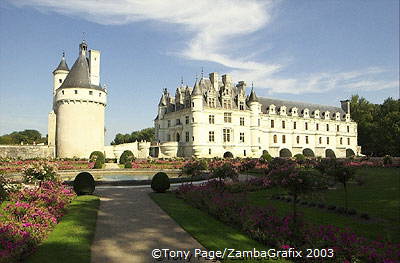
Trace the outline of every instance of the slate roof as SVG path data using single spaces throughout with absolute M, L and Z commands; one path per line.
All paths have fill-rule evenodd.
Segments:
M 268 98 L 261 97 L 257 100 L 262 104 L 262 113 L 266 113 L 268 107 L 272 104 L 276 106 L 278 108 L 282 106 L 286 106 L 288 111 L 289 110 L 294 107 L 298 108 L 299 112 L 306 108 L 310 110 L 310 114 L 314 111 L 318 109 L 322 112 L 328 111 L 332 113 L 340 112 L 341 114 L 345 114 L 345 113 L 342 109 L 338 107 L 307 103 L 303 102 L 298 102 Z
M 253 89 L 253 87 L 249 96 L 248 102 L 257 102 L 259 101 Z
M 64 56 L 63 56 L 58 66 L 53 72 L 53 73 L 58 70 L 62 70 L 69 71 L 69 68 L 67 64 Z
M 70 71 L 60 88 L 88 88 L 102 90 L 101 86 L 93 85 L 90 83 L 89 72 L 89 65 L 88 60 L 85 56 L 81 54 L 77 59 L 72 67 Z

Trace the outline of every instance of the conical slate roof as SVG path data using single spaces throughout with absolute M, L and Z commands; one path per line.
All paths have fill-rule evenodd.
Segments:
M 54 73 L 56 71 L 60 70 L 69 71 L 69 68 L 67 64 L 64 56 L 63 56 L 58 66 L 53 72 Z
M 89 74 L 89 66 L 86 57 L 81 54 L 75 62 L 65 80 L 63 83 L 60 88 L 69 88 L 73 87 L 88 88 L 93 88 L 90 83 Z
M 194 88 L 191 95 L 194 96 L 198 95 L 202 95 L 202 91 L 199 84 L 197 80 L 196 81 L 196 82 L 194 86 Z
M 249 98 L 249 100 L 247 101 L 252 102 L 258 102 L 258 99 L 253 89 L 254 88 L 252 88 Z
M 166 98 L 164 93 L 163 93 L 159 103 L 159 106 L 166 106 L 167 103 Z

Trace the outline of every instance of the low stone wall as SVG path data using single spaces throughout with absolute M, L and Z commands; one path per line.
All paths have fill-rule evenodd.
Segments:
M 43 158 L 54 158 L 55 156 L 55 148 L 54 146 L 42 145 L 0 145 L 0 157 L 3 158 L 18 158 L 22 159 Z

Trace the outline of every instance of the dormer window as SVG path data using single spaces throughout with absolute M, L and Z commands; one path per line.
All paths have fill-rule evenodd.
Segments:
M 331 112 L 327 111 L 323 113 L 323 115 L 325 119 L 329 119 L 330 113 Z
M 305 109 L 302 111 L 303 117 L 309 117 L 309 109 L 305 108 L 307 109 Z
M 315 110 L 314 113 L 314 118 L 320 118 L 320 111 L 319 110 Z
M 336 112 L 335 116 L 336 120 L 340 120 L 340 113 L 338 112 Z
M 294 107 L 294 109 L 293 107 L 290 111 L 292 115 L 293 116 L 297 116 L 298 114 L 298 109 Z
M 59 83 L 62 83 L 62 79 L 59 79 Z
M 241 101 L 239 103 L 239 110 L 244 110 L 244 103 L 245 102 Z
M 272 105 L 269 106 L 269 114 L 275 114 L 275 110 L 276 106 L 272 104 Z
M 280 113 L 280 115 L 286 115 L 286 107 L 285 106 L 281 106 L 279 111 Z

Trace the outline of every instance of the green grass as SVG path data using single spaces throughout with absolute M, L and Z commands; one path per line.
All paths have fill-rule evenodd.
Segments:
M 350 183 L 348 187 L 348 193 L 349 207 L 357 210 L 358 214 L 363 213 L 367 213 L 373 218 L 370 220 L 363 220 L 356 217 L 351 217 L 337 214 L 329 211 L 316 208 L 312 208 L 299 205 L 297 210 L 303 213 L 306 221 L 315 224 L 329 224 L 344 228 L 349 226 L 354 232 L 371 239 L 375 239 L 381 237 L 396 242 L 400 242 L 400 226 L 398 223 L 400 220 L 399 212 L 400 202 L 400 170 L 395 168 L 361 168 L 356 173 L 365 175 L 366 181 L 365 185 L 360 186 L 354 183 Z M 248 194 L 249 201 L 253 204 L 261 206 L 270 205 L 277 209 L 278 214 L 285 215 L 291 213 L 291 204 L 281 201 L 269 199 L 273 194 L 285 192 L 275 187 L 274 189 L 259 191 Z M 308 200 L 344 207 L 344 194 L 342 185 L 337 185 L 337 189 L 325 191 L 319 198 L 304 198 Z
M 196 239 L 201 244 L 208 250 L 224 250 L 224 248 L 233 248 L 239 250 L 249 250 L 255 248 L 259 250 L 264 250 L 269 248 L 251 239 L 245 234 L 236 229 L 225 224 L 217 220 L 201 210 L 194 208 L 180 199 L 176 198 L 174 194 L 170 193 L 161 194 L 157 193 L 151 193 L 150 195 L 153 200 L 165 211 L 184 229 Z M 272 261 L 276 262 L 289 262 L 284 260 L 280 259 Z M 224 262 L 231 262 L 229 261 L 224 259 Z M 265 262 L 270 262 L 270 260 Z M 243 262 L 247 261 L 239 261 Z
M 91 254 L 90 249 L 91 243 L 93 239 L 96 225 L 97 213 L 100 201 L 97 196 L 78 196 L 69 206 L 66 214 L 44 242 L 39 246 L 37 251 L 26 260 L 27 263 L 51 263 L 55 262 L 62 263 L 89 263 Z

